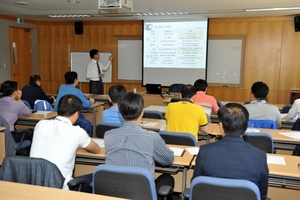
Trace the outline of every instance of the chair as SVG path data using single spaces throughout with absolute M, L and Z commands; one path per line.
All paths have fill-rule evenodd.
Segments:
M 22 100 L 25 105 L 31 110 L 32 110 L 32 108 L 28 101 L 24 100 Z
M 10 129 L 9 125 L 4 118 L 0 116 L 0 126 L 2 126 L 6 128 L 4 132 L 5 132 L 5 154 L 6 156 L 15 155 L 17 151 L 28 147 L 31 145 L 31 141 L 27 140 L 24 140 L 25 134 L 26 132 L 29 133 L 29 130 L 22 129 L 16 130 L 14 131 L 22 135 L 21 141 L 16 143 L 10 131 Z M 28 154 L 30 153 L 28 152 L 27 152 Z
M 251 144 L 255 147 L 267 153 L 274 153 L 273 139 L 271 135 L 267 133 L 261 132 L 245 132 L 243 136 L 244 141 Z
M 295 130 L 300 131 L 300 118 L 298 118 L 294 123 L 292 129 L 290 130 Z
M 104 136 L 105 132 L 110 130 L 113 129 L 118 128 L 122 125 L 121 124 L 113 123 L 101 122 L 97 124 L 96 131 L 96 136 L 99 138 L 104 138 Z
M 252 182 L 247 180 L 235 179 L 219 178 L 203 176 L 200 176 L 193 179 L 190 189 L 185 191 L 183 195 L 191 200 L 241 200 L 239 199 L 248 200 L 261 200 L 260 192 L 257 186 Z
M 249 104 L 250 104 L 251 101 L 246 101 L 245 100 L 244 105 Z
M 170 103 L 177 102 L 181 100 L 181 98 L 174 98 L 176 97 L 170 99 Z
M 217 103 L 219 107 L 219 108 L 223 107 L 223 104 L 219 101 L 217 99 Z
M 273 129 L 278 129 L 278 127 L 276 123 L 274 121 L 270 120 L 257 120 L 249 119 L 248 123 L 248 127 L 257 128 Z
M 180 93 L 181 91 L 182 86 L 186 85 L 184 84 L 180 84 L 176 83 L 169 86 L 169 92 L 176 93 Z
M 165 140 L 166 144 L 184 145 L 189 146 L 198 146 L 198 144 L 195 138 L 191 133 L 177 132 L 159 131 L 160 136 Z
M 157 200 L 157 196 L 154 179 L 152 174 L 147 170 L 143 168 L 139 167 L 118 166 L 102 164 L 96 167 L 93 173 L 93 193 L 98 194 L 116 197 L 137 200 L 143 199 L 144 200 Z M 166 197 L 172 190 L 172 188 L 166 186 L 162 186 L 159 190 L 159 194 Z
M 162 119 L 164 118 L 162 114 L 161 113 L 161 112 L 154 110 L 144 110 L 144 113 L 143 118 L 147 118 L 158 119 Z
M 282 109 L 281 108 L 281 113 L 288 113 L 292 106 L 292 104 L 288 104 L 284 105 Z
M 36 100 L 34 104 L 34 108 L 33 108 L 34 110 L 47 111 L 53 111 L 53 108 L 50 103 L 44 100 Z

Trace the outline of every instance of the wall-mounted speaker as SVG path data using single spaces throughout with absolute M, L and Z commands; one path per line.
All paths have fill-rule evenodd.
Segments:
M 295 16 L 294 18 L 294 22 L 295 30 L 296 32 L 300 31 L 300 16 Z
M 76 21 L 75 20 L 74 25 L 75 34 L 83 34 L 83 22 L 81 21 Z

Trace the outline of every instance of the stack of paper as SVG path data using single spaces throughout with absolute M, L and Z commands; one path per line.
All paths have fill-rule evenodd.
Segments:
M 169 147 L 174 153 L 174 157 L 175 156 L 181 157 L 183 155 L 184 149 L 183 148 Z

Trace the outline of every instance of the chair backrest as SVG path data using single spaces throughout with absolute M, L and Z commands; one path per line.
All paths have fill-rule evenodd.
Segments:
M 189 200 L 210 200 L 215 199 L 215 200 L 219 199 L 226 200 L 261 200 L 260 193 L 258 187 L 254 183 L 247 180 L 221 178 L 220 178 L 201 176 L 194 178 L 191 183 Z
M 245 100 L 244 105 L 249 104 L 250 104 L 251 101 L 246 101 Z
M 116 197 L 137 200 L 143 199 L 144 200 L 156 200 L 157 196 L 155 186 L 153 175 L 147 170 L 143 168 L 139 167 L 134 167 L 118 166 L 102 164 L 96 167 L 93 173 L 93 193 L 98 194 Z
M 281 113 L 288 113 L 292 106 L 292 104 L 288 104 L 284 105 L 282 109 L 281 108 Z
M 276 123 L 274 121 L 270 120 L 257 120 L 249 119 L 248 123 L 248 127 L 257 128 L 275 129 L 278 129 L 278 127 Z
M 147 118 L 158 119 L 163 119 L 163 117 L 162 113 L 156 110 L 144 110 L 144 113 L 143 118 Z
M 64 182 L 64 178 L 59 170 L 56 165 L 44 159 L 40 158 L 33 158 L 18 156 L 7 156 L 4 160 L 0 169 L 0 180 L 13 182 L 29 184 L 43 186 L 58 188 L 62 188 Z
M 118 128 L 122 125 L 121 124 L 113 123 L 101 122 L 97 124 L 96 131 L 96 136 L 99 138 L 104 138 L 104 136 L 105 132 L 112 129 Z
M 294 123 L 292 129 L 290 130 L 296 130 L 300 131 L 300 118 L 298 118 Z
M 186 85 L 184 84 L 182 84 L 176 83 L 169 86 L 169 92 L 178 93 L 182 92 L 181 91 L 182 86 Z
M 34 104 L 34 108 L 33 108 L 34 110 L 47 111 L 53 111 L 53 108 L 50 103 L 44 100 L 36 100 Z
M 22 100 L 25 105 L 31 110 L 32 110 L 32 108 L 28 101 L 24 100 Z
M 159 132 L 160 136 L 165 140 L 166 144 L 185 145 L 188 146 L 198 146 L 198 144 L 194 136 L 190 133 L 178 132 L 160 131 Z
M 223 107 L 223 104 L 219 101 L 217 99 L 217 103 L 219 107 L 219 108 Z
M 245 132 L 243 136 L 244 141 L 251 144 L 255 147 L 267 153 L 274 153 L 274 149 L 273 140 L 272 136 L 270 134 L 262 132 Z
M 170 99 L 170 103 L 177 102 L 181 100 L 181 98 L 177 98 L 175 97 Z

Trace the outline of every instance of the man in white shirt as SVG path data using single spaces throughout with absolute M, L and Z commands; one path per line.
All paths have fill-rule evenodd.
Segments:
M 100 148 L 89 136 L 86 131 L 78 126 L 73 126 L 79 115 L 79 112 L 82 108 L 82 104 L 79 98 L 73 95 L 65 95 L 60 99 L 57 111 L 58 115 L 55 119 L 49 120 L 41 120 L 35 127 L 33 140 L 31 148 L 30 157 L 34 157 L 41 158 L 45 159 L 53 163 L 58 167 L 65 179 L 63 189 L 68 190 L 67 182 L 72 179 L 72 175 L 75 163 L 76 152 L 77 148 L 85 148 L 88 152 L 95 153 L 95 154 L 100 152 Z M 88 175 L 84 177 L 92 180 L 92 174 Z
M 88 64 L 86 70 L 86 79 L 90 80 L 89 89 L 90 89 L 89 92 L 91 94 L 103 94 L 104 92 L 103 87 L 103 83 L 102 79 L 104 76 L 104 75 L 103 71 L 107 71 L 111 65 L 112 59 L 113 61 L 113 56 L 111 55 L 109 56 L 109 60 L 106 65 L 104 65 L 100 62 L 100 54 L 98 50 L 97 49 L 93 49 L 89 52 L 91 60 Z

